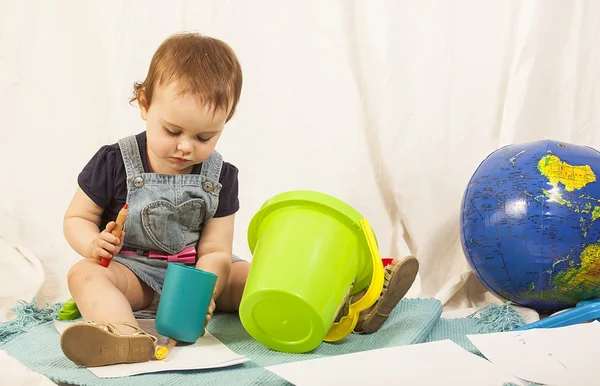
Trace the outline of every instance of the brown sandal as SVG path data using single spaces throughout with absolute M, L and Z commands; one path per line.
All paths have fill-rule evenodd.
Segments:
M 149 361 L 154 356 L 157 338 L 143 331 L 140 327 L 125 323 L 118 323 L 136 329 L 132 335 L 122 335 L 113 324 L 105 323 L 98 324 L 93 322 L 76 322 L 65 329 L 61 336 L 61 348 L 66 357 L 76 364 L 88 367 L 102 366 L 123 363 L 133 363 Z
M 361 315 L 354 330 L 355 333 L 363 333 L 368 334 L 376 332 L 385 322 L 397 304 L 406 294 L 412 285 L 418 272 L 419 266 L 418 260 L 414 257 L 409 255 L 397 263 L 386 266 L 385 271 L 385 277 L 383 289 L 379 298 L 368 313 Z

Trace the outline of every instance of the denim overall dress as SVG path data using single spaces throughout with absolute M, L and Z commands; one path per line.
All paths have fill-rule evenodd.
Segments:
M 126 170 L 128 214 L 124 227 L 125 237 L 122 250 L 112 259 L 127 267 L 160 296 L 163 287 L 167 266 L 170 262 L 181 263 L 193 266 L 197 260 L 196 249 L 204 224 L 213 217 L 217 209 L 221 186 L 219 179 L 223 161 L 221 155 L 215 151 L 202 165 L 200 174 L 176 175 L 165 175 L 145 172 L 135 135 L 118 140 Z M 243 260 L 233 255 L 232 263 Z

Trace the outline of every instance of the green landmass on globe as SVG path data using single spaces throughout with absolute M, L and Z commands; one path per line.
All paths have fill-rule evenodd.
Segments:
M 547 154 L 538 161 L 538 170 L 548 181 L 552 188 L 542 190 L 542 194 L 535 197 L 535 199 L 546 199 L 551 202 L 573 208 L 574 213 L 578 213 L 581 230 L 586 238 L 589 227 L 600 217 L 600 200 L 586 195 L 580 195 L 568 200 L 564 198 L 560 187 L 561 183 L 567 192 L 574 192 L 584 187 L 589 183 L 596 181 L 596 176 L 589 165 L 571 165 L 552 154 Z M 537 300 L 552 299 L 559 302 L 572 303 L 596 296 L 600 293 L 600 239 L 593 244 L 587 245 L 579 257 L 580 264 L 576 265 L 574 261 L 568 256 L 556 259 L 549 274 L 557 263 L 569 260 L 569 268 L 562 270 L 552 276 L 550 289 L 542 290 L 536 290 L 534 282 L 530 283 L 529 288 L 520 295 Z M 514 164 L 514 156 L 510 162 Z M 500 293 L 501 296 L 509 295 Z

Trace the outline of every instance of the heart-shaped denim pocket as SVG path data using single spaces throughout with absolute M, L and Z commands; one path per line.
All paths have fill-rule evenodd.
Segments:
M 200 230 L 206 206 L 203 199 L 193 199 L 176 206 L 167 201 L 159 200 L 150 203 L 143 208 L 142 213 L 142 222 L 144 230 L 155 244 L 167 253 L 172 254 L 180 252 L 186 245 L 186 239 L 185 234 L 191 232 L 197 232 Z

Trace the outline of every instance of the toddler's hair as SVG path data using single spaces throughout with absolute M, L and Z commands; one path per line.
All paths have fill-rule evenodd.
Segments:
M 242 85 L 242 73 L 240 64 L 234 52 L 229 45 L 220 40 L 202 35 L 198 33 L 178 33 L 167 38 L 159 47 L 152 58 L 146 78 L 143 82 L 134 82 L 133 97 L 130 102 L 136 101 L 141 102 L 142 94 L 149 108 L 155 86 L 167 86 L 177 81 L 178 93 L 192 95 L 200 99 L 201 103 L 208 105 L 214 111 L 222 109 L 231 109 L 227 121 L 233 116 L 240 97 Z

